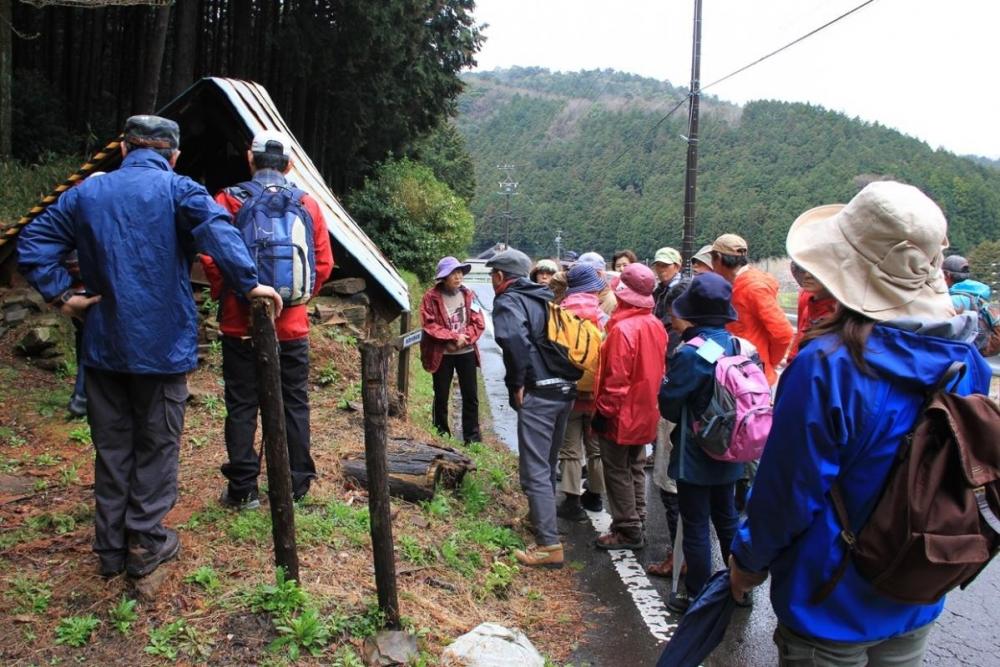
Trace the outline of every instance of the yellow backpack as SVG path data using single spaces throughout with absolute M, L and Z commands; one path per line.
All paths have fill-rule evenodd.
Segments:
M 546 338 L 538 344 L 546 365 L 558 377 L 577 382 L 578 392 L 594 392 L 600 363 L 601 331 L 593 322 L 584 319 L 550 301 L 547 305 L 546 322 Z

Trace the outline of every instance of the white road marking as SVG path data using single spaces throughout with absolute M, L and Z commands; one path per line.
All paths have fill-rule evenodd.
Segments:
M 616 570 L 651 635 L 659 641 L 668 641 L 679 623 L 667 608 L 661 595 L 648 579 L 643 568 L 631 550 L 609 550 L 609 555 Z M 587 512 L 592 525 L 599 536 L 610 531 L 611 518 L 608 513 L 602 512 Z

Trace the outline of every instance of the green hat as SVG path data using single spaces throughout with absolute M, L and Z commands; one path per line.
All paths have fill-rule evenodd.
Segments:
M 676 250 L 670 247 L 663 247 L 655 252 L 653 263 L 673 264 L 680 265 L 682 264 L 682 259 L 680 253 Z

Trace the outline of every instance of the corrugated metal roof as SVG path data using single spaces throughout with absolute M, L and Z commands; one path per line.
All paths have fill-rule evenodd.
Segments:
M 259 131 L 269 129 L 284 132 L 293 138 L 293 165 L 289 176 L 304 190 L 310 193 L 320 204 L 330 232 L 345 248 L 372 276 L 404 311 L 409 311 L 409 298 L 407 285 L 390 262 L 345 210 L 328 186 L 308 155 L 302 148 L 275 107 L 266 89 L 259 84 L 235 79 L 213 78 L 205 80 L 219 87 L 229 99 L 245 124 L 251 136 Z
M 293 164 L 288 176 L 300 187 L 311 194 L 321 208 L 331 235 L 358 264 L 400 310 L 409 311 L 409 297 L 407 285 L 395 268 L 345 210 L 328 186 L 309 156 L 302 148 L 279 113 L 265 88 L 257 83 L 240 80 L 213 77 L 201 79 L 167 105 L 160 113 L 168 117 L 183 115 L 186 99 L 199 93 L 207 86 L 214 87 L 224 95 L 244 126 L 242 130 L 247 140 L 261 130 L 276 130 L 288 134 L 292 139 Z M 120 137 L 102 150 L 18 221 L 0 232 L 0 260 L 6 256 L 20 228 L 27 224 L 58 198 L 61 193 L 95 171 L 115 168 L 120 161 L 118 146 Z

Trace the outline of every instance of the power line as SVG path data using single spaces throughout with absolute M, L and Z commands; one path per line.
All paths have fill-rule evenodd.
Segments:
M 665 115 L 656 122 L 646 133 L 642 140 L 644 141 L 650 137 L 654 131 L 681 107 L 690 98 L 690 93 L 683 98 Z M 636 146 L 639 142 L 628 146 L 604 168 L 607 170 L 611 168 Z
M 699 92 L 704 91 L 737 75 L 797 44 L 853 14 L 876 1 L 877 0 L 866 0 L 866 1 L 831 20 L 794 40 L 742 67 L 704 86 L 700 87 Z

